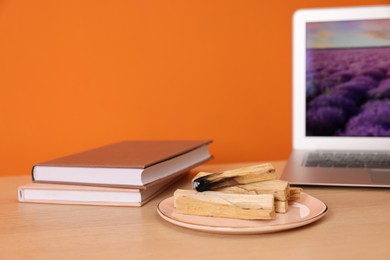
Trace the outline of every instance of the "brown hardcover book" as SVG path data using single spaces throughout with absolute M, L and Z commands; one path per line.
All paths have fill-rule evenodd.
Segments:
M 30 183 L 18 187 L 18 200 L 21 202 L 38 203 L 61 204 L 95 205 L 118 206 L 142 206 L 163 191 L 181 177 L 179 176 L 171 178 L 165 178 L 164 180 L 157 183 L 141 189 L 131 188 L 117 188 L 73 185 L 38 183 Z
M 34 165 L 32 171 L 32 177 L 34 182 L 58 183 L 67 184 L 80 184 L 97 186 L 140 187 L 145 186 L 169 177 L 179 175 L 200 164 L 210 159 L 209 145 L 212 141 L 206 140 L 200 141 L 124 141 L 48 161 Z

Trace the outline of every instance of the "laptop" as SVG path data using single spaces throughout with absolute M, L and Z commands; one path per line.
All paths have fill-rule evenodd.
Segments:
M 282 176 L 293 184 L 310 185 L 378 187 L 390 187 L 390 6 L 381 6 L 313 9 L 298 10 L 293 16 L 293 150 Z

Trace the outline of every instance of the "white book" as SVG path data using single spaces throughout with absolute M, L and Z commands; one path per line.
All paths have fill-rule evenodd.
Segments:
M 24 185 L 18 187 L 18 198 L 19 202 L 43 203 L 64 204 L 95 205 L 122 206 L 141 206 L 163 191 L 179 178 L 169 178 L 150 186 L 138 189 L 132 188 L 116 188 L 91 186 L 55 184 L 37 183 L 31 183 Z

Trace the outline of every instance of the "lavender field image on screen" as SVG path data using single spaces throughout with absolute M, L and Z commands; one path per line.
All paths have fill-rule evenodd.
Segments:
M 317 23 L 309 24 L 307 31 L 306 71 L 306 136 L 390 136 L 390 19 L 385 20 L 378 20 Z

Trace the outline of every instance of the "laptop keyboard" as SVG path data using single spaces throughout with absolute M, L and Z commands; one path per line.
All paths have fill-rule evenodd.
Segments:
M 308 154 L 307 159 L 305 163 L 305 167 L 330 167 L 347 168 L 365 168 L 386 169 L 390 168 L 390 153 L 358 153 L 336 152 L 312 152 Z

